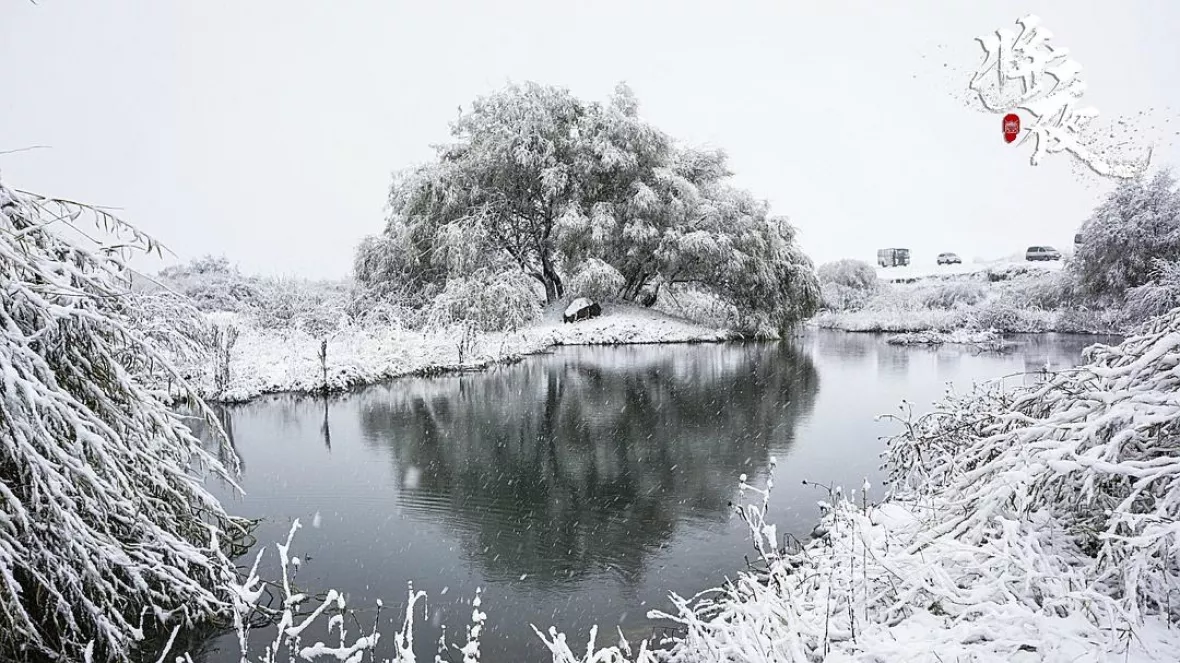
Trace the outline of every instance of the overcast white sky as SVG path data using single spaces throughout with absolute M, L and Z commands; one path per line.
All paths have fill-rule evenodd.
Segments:
M 943 251 L 956 251 L 966 259 L 1011 255 L 1034 243 L 1063 247 L 1107 187 L 1077 179 L 1063 154 L 1032 168 L 1029 145 L 1016 149 L 1001 142 L 999 117 L 974 113 L 956 99 L 982 54 L 973 39 L 1033 11 L 1085 68 L 1089 102 L 1107 119 L 1152 108 L 1177 118 L 1180 4 L 1174 0 L 950 3 L 939 0 L 896 2 L 678 2 L 436 1 L 432 2 L 248 0 L 112 0 L 89 2 L 5 0 L 0 15 L 0 152 L 37 144 L 53 148 L 0 156 L 0 171 L 11 186 L 124 208 L 123 217 L 154 235 L 185 259 L 209 253 L 225 255 L 246 271 L 317 277 L 347 275 L 356 241 L 381 229 L 390 172 L 432 157 L 431 144 L 443 141 L 459 106 L 514 79 L 564 85 L 585 98 L 604 99 L 620 79 L 636 90 L 643 116 L 681 140 L 726 148 L 738 181 L 797 223 L 804 248 L 819 262 L 841 257 L 873 258 L 876 247 L 909 246 L 920 263 Z M 1180 152 L 1170 147 L 1157 152 L 1156 162 L 1180 164 Z

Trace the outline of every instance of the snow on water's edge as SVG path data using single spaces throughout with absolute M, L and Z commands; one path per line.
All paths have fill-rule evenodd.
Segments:
M 327 391 L 338 391 L 397 378 L 482 370 L 496 364 L 511 363 L 558 346 L 699 343 L 723 342 L 737 337 L 730 331 L 710 328 L 648 309 L 618 305 L 605 307 L 601 317 L 570 323 L 545 321 L 535 326 L 513 332 L 480 333 L 466 336 L 459 327 L 427 333 L 390 327 L 369 328 L 355 327 L 336 332 L 328 338 L 327 361 Z M 240 332 L 231 354 L 228 386 L 222 390 L 214 390 L 209 367 L 188 367 L 202 394 L 211 402 L 240 403 L 262 395 L 287 392 L 310 393 L 325 391 L 324 368 L 318 355 L 322 338 L 299 330 L 259 329 L 234 314 L 219 313 L 209 316 L 219 325 L 235 325 Z

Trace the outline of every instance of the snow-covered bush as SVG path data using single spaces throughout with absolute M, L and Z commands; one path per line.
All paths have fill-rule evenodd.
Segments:
M 158 276 L 167 287 L 190 298 L 199 309 L 206 312 L 232 312 L 245 314 L 260 328 L 302 329 L 316 335 L 325 335 L 340 328 L 349 318 L 350 304 L 354 294 L 347 283 L 338 281 L 319 281 L 304 279 L 249 276 L 243 275 L 224 258 L 203 257 L 184 265 L 163 269 Z
M 1035 271 L 1002 281 L 996 286 L 1013 305 L 1024 308 L 1051 310 L 1073 307 L 1083 302 L 1078 292 L 1077 277 L 1069 269 L 1060 271 Z
M 1070 267 L 1078 276 L 1081 284 L 1091 296 L 1103 299 L 1122 300 L 1128 289 L 1144 285 L 1153 279 L 1156 260 L 1173 260 L 1180 255 L 1180 192 L 1171 173 L 1165 169 L 1149 180 L 1141 179 L 1123 182 L 1097 207 L 1081 229 L 1081 241 Z
M 817 270 L 817 276 L 821 284 L 832 283 L 858 290 L 872 290 L 878 287 L 879 281 L 875 268 L 867 262 L 853 259 L 842 259 L 820 265 Z
M 998 268 L 993 267 L 986 270 L 984 274 L 987 281 L 992 283 L 1006 281 L 1030 275 L 1044 273 L 1044 268 L 1034 266 L 1027 264 L 1008 264 Z
M 1120 309 L 1104 309 L 1068 308 L 1057 311 L 1053 316 L 1052 331 L 1066 333 L 1099 333 L 1120 334 L 1126 331 L 1126 315 Z
M 1171 260 L 1156 260 L 1151 281 L 1127 290 L 1125 313 L 1130 320 L 1141 321 L 1153 316 L 1161 314 L 1180 305 L 1180 258 Z
M 821 302 L 824 309 L 835 311 L 854 311 L 864 308 L 869 302 L 873 295 L 873 291 L 854 288 L 831 282 L 821 283 Z
M 258 305 L 260 295 L 253 280 L 243 275 L 224 257 L 205 256 L 193 260 L 187 264 L 168 267 L 160 271 L 159 277 L 169 288 L 189 298 L 201 311 L 219 311 L 244 312 Z
M 1095 346 L 1087 350 L 1088 364 L 1056 375 L 1043 385 L 1008 392 L 992 389 L 965 397 L 952 397 L 933 413 L 912 422 L 888 447 L 893 489 L 899 495 L 930 499 L 936 507 L 926 540 L 953 538 L 959 545 L 978 546 L 978 577 L 995 579 L 986 583 L 990 592 L 1019 587 L 1019 595 L 1036 598 L 1038 609 L 1047 615 L 1085 614 L 1100 629 L 1112 624 L 1134 625 L 1144 614 L 1161 613 L 1173 620 L 1180 618 L 1180 531 L 1175 526 L 1180 514 L 1180 308 L 1150 322 L 1117 347 Z
M 977 329 L 994 329 L 998 331 L 1020 333 L 1042 332 L 1052 329 L 1054 317 L 1051 313 L 1032 309 L 1023 308 L 1003 297 L 988 299 L 970 311 L 971 326 Z
M 817 270 L 817 275 L 820 286 L 821 306 L 826 309 L 836 311 L 849 311 L 862 309 L 880 288 L 881 284 L 874 268 L 868 263 L 852 259 L 843 259 L 821 265 Z
M 348 322 L 348 306 L 351 295 L 346 283 L 333 281 L 318 281 L 290 278 L 259 278 L 257 282 L 259 297 L 257 303 L 249 313 L 261 328 L 299 329 L 317 336 L 323 336 L 339 329 Z
M 587 297 L 596 301 L 601 301 L 617 297 L 620 293 L 625 284 L 625 279 L 614 267 L 597 258 L 591 258 L 582 262 L 574 271 L 569 281 L 566 292 L 569 297 Z
M 974 306 L 983 300 L 987 295 L 986 290 L 982 283 L 972 280 L 957 279 L 926 288 L 921 291 L 919 298 L 923 305 L 929 308 L 944 309 L 951 309 L 963 306 Z
M 468 278 L 453 277 L 448 280 L 444 289 L 434 300 L 426 313 L 427 325 L 436 328 L 449 327 L 459 322 L 472 322 L 480 331 L 500 331 L 518 329 L 537 319 L 541 311 L 540 297 L 533 282 L 522 273 L 511 272 L 499 274 L 477 273 Z
M 192 473 L 205 471 L 230 481 L 230 472 L 201 446 L 182 419 L 143 385 L 150 380 L 171 379 L 181 392 L 193 395 L 160 348 L 152 311 L 130 312 L 130 274 L 117 247 L 90 249 L 57 235 L 53 229 L 92 213 L 105 230 L 120 235 L 123 247 L 152 251 L 156 242 L 106 213 L 67 202 L 18 193 L 0 184 L 0 389 L 0 659 L 126 660 L 135 643 L 160 627 L 197 624 L 225 613 L 228 605 L 221 590 L 236 571 L 221 549 L 241 523 L 230 518 Z M 207 409 L 197 406 L 218 433 L 221 429 Z M 174 314 L 184 305 L 169 300 L 167 310 Z M 174 345 L 184 339 L 164 333 Z

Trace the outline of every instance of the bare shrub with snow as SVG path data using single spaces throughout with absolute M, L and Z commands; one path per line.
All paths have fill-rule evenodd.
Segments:
M 233 528 L 241 527 L 202 486 L 194 472 L 208 472 L 230 481 L 230 472 L 201 446 L 182 420 L 143 385 L 150 380 L 169 379 L 183 393 L 191 393 L 159 345 L 162 339 L 179 348 L 192 347 L 179 335 L 160 326 L 161 315 L 196 316 L 175 300 L 129 297 L 130 276 L 118 249 L 100 246 L 92 250 L 53 233 L 54 224 L 72 225 L 85 214 L 92 214 L 105 230 L 121 236 L 124 248 L 156 250 L 154 241 L 106 213 L 74 203 L 19 193 L 0 185 L 0 335 L 0 659 L 125 660 L 136 643 L 155 630 L 176 625 L 195 625 L 226 612 L 229 603 L 219 589 L 236 574 L 233 564 L 221 553 Z M 215 430 L 221 431 L 211 413 L 201 408 Z
M 227 583 L 231 603 L 230 622 L 235 633 L 242 661 L 252 660 L 261 663 L 277 663 L 284 661 L 358 663 L 363 660 L 376 661 L 381 641 L 385 635 L 380 629 L 383 603 L 378 599 L 372 625 L 361 624 L 342 593 L 332 589 L 314 596 L 298 589 L 295 583 L 303 561 L 292 553 L 293 538 L 302 525 L 297 518 L 292 524 L 285 541 L 275 545 L 279 566 L 279 579 L 271 584 L 261 579 L 258 570 L 266 549 L 259 551 L 245 576 Z M 382 656 L 383 663 L 414 663 L 419 660 L 415 652 L 415 618 L 420 606 L 425 616 L 427 594 L 410 586 L 401 627 L 390 635 L 390 657 Z M 471 622 L 462 645 L 447 643 L 445 629 L 439 640 L 435 661 L 450 661 L 452 652 L 461 655 L 464 663 L 478 663 L 486 615 L 482 610 L 481 590 L 477 588 L 472 604 Z M 190 654 L 173 651 L 177 628 L 158 653 L 159 662 L 175 655 L 177 661 L 192 661 Z M 309 637 L 326 637 L 336 640 L 331 643 Z

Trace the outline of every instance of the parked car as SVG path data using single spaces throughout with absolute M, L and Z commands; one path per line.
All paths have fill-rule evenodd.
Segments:
M 947 252 L 939 254 L 937 258 L 937 263 L 940 265 L 961 264 L 961 258 L 954 253 Z
M 877 258 L 879 266 L 884 267 L 905 266 L 910 264 L 910 253 L 908 249 L 900 248 L 892 248 L 890 249 L 880 249 L 877 253 Z
M 1026 252 L 1026 261 L 1045 261 L 1060 260 L 1062 257 L 1061 253 L 1052 247 L 1048 246 L 1030 246 Z

